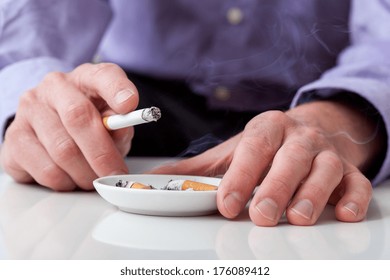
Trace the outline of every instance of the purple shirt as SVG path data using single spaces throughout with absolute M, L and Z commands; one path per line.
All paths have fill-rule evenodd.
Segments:
M 389 132 L 390 124 L 390 70 L 390 0 L 353 1 L 327 0 L 290 0 L 270 1 L 246 0 L 223 1 L 217 0 L 200 1 L 190 0 L 65 0 L 0 0 L 0 121 L 1 129 L 7 117 L 15 113 L 19 96 L 26 90 L 38 84 L 45 74 L 51 71 L 68 71 L 80 64 L 94 60 L 114 62 L 128 70 L 157 77 L 183 79 L 199 94 L 206 96 L 211 108 L 228 108 L 234 110 L 265 110 L 288 104 L 294 106 L 302 100 L 309 91 L 326 88 L 335 90 L 318 91 L 322 94 L 332 94 L 343 89 L 354 92 L 371 102 L 381 114 Z M 373 183 L 383 181 L 390 173 L 390 156 L 386 154 L 385 162 Z

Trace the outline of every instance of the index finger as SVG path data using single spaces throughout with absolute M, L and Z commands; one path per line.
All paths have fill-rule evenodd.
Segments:
M 138 106 L 139 98 L 137 89 L 133 83 L 128 79 L 126 73 L 117 65 L 110 63 L 91 64 L 87 63 L 81 65 L 68 74 L 68 75 L 71 80 L 82 92 L 95 98 L 103 98 L 107 103 L 111 109 L 120 114 L 124 114 L 134 110 Z
M 88 163 L 98 176 L 104 176 L 114 174 L 120 174 L 127 173 L 127 167 L 122 157 L 109 133 L 105 128 L 102 122 L 100 113 L 92 102 L 77 88 L 72 84 L 61 78 L 54 75 L 51 79 L 55 79 L 55 82 L 46 83 L 40 90 L 44 91 L 42 94 L 57 113 L 62 124 L 73 140 L 77 145 Z
M 279 126 L 275 126 L 272 115 L 269 119 L 264 118 L 260 115 L 254 119 L 248 124 L 236 149 L 230 166 L 222 180 L 218 190 L 217 201 L 218 208 L 222 215 L 228 218 L 234 218 L 242 211 L 263 174 L 268 167 L 272 160 L 274 155 L 280 146 L 283 138 L 283 131 Z

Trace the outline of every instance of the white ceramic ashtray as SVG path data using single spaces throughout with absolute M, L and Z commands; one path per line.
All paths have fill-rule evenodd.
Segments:
M 177 188 L 179 182 L 185 181 L 199 185 L 205 184 L 218 187 L 220 183 L 221 179 L 217 178 L 197 176 L 169 175 L 139 174 L 134 175 L 119 175 L 103 177 L 97 179 L 93 181 L 94 186 L 100 196 L 113 205 L 117 206 L 122 211 L 139 214 L 162 216 L 195 216 L 211 214 L 217 212 L 216 198 L 217 190 L 195 190 L 191 189 L 185 190 L 171 190 Z M 152 187 L 152 189 L 142 189 L 129 187 L 134 183 Z

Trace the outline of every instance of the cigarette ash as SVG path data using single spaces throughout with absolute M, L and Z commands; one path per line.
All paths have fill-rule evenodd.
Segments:
M 180 191 L 182 190 L 182 186 L 184 182 L 184 180 L 171 180 L 173 179 L 169 180 L 167 184 L 163 187 L 162 186 L 162 190 L 167 190 Z M 185 189 L 184 191 L 193 191 L 193 188 L 187 188 L 189 189 Z
M 157 107 L 153 107 L 155 106 L 148 108 L 144 110 L 143 109 L 142 116 L 140 117 L 146 121 L 150 122 L 151 121 L 156 121 L 160 119 L 161 117 L 161 110 Z
M 128 181 L 125 181 L 124 184 L 122 180 L 120 180 L 114 185 L 117 187 L 124 188 L 128 185 Z

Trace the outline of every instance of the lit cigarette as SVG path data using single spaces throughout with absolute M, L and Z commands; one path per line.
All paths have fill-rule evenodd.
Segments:
M 214 185 L 207 184 L 194 181 L 186 180 L 172 180 L 168 182 L 168 184 L 162 189 L 167 190 L 185 190 L 202 191 L 206 191 L 217 190 L 218 187 Z
M 106 128 L 110 130 L 113 130 L 131 126 L 133 126 L 154 121 L 156 121 L 161 118 L 161 112 L 159 108 L 155 107 L 149 107 L 151 108 L 140 109 L 129 113 L 124 115 L 116 115 L 108 116 L 103 118 L 103 123 Z

